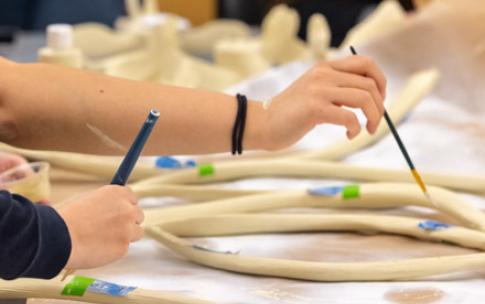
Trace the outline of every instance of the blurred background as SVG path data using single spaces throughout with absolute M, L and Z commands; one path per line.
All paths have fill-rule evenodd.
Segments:
M 328 20 L 332 33 L 332 46 L 338 46 L 344 38 L 347 31 L 351 28 L 381 2 L 380 0 L 290 0 L 286 1 L 280 0 L 187 0 L 179 1 L 159 0 L 159 6 L 161 11 L 174 13 L 188 18 L 194 26 L 200 25 L 208 21 L 218 18 L 229 18 L 241 20 L 251 25 L 258 26 L 266 14 L 274 5 L 285 3 L 299 11 L 301 24 L 299 32 L 300 37 L 305 38 L 308 19 L 315 12 L 323 13 Z M 124 0 L 105 0 L 101 1 L 93 0 L 1 0 L 0 5 L 0 23 L 4 28 L 4 39 L 12 39 L 10 34 L 16 29 L 29 30 L 45 30 L 46 26 L 53 23 L 63 23 L 76 24 L 90 21 L 99 22 L 112 27 L 118 17 L 126 14 Z M 398 0 L 406 10 L 414 10 L 414 5 L 412 0 Z

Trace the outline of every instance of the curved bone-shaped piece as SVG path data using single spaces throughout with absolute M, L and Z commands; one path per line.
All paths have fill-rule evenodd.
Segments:
M 294 208 L 325 208 L 348 209 L 355 208 L 380 209 L 393 207 L 412 206 L 417 206 L 435 209 L 453 218 L 464 225 L 477 230 L 485 231 L 485 214 L 464 201 L 457 195 L 450 191 L 436 187 L 428 187 L 432 201 L 426 198 L 415 184 L 375 183 L 373 184 L 363 184 L 359 186 L 359 196 L 351 199 L 346 199 L 340 192 L 334 195 L 325 195 L 321 196 L 311 195 L 306 191 L 300 190 L 258 194 L 220 200 L 200 204 L 145 210 L 145 216 L 144 227 L 150 227 L 157 226 L 170 221 L 188 218 L 196 216 L 235 213 L 259 212 L 273 209 Z
M 73 37 L 75 46 L 80 48 L 86 56 L 96 57 L 100 57 L 118 53 L 139 47 L 142 45 L 142 40 L 137 36 L 131 33 L 119 32 L 114 31 L 109 27 L 99 23 L 84 23 L 74 26 Z
M 200 26 L 188 30 L 184 32 L 180 33 L 181 43 L 184 50 L 194 53 L 203 54 L 210 54 L 218 42 L 227 39 L 249 39 L 251 35 L 249 26 L 243 22 L 237 20 L 223 19 L 210 21 Z
M 273 7 L 264 19 L 262 23 L 262 33 L 261 37 L 262 43 L 262 53 L 269 62 L 273 64 L 282 64 L 305 57 L 304 53 L 308 51 L 302 41 L 297 38 L 297 35 L 300 23 L 300 18 L 297 11 L 283 4 Z
M 340 48 L 342 49 L 346 49 L 351 45 L 360 45 L 371 42 L 383 36 L 402 25 L 406 17 L 406 14 L 399 2 L 395 0 L 387 0 L 382 2 L 372 14 L 359 24 L 350 30 Z
M 53 166 L 69 170 L 80 173 L 90 174 L 109 179 L 113 176 L 122 159 L 119 157 L 113 157 L 93 155 L 76 153 L 52 151 L 32 150 L 14 147 L 0 142 L 0 150 L 3 151 L 20 155 L 33 160 L 41 160 L 49 162 Z M 161 171 L 148 164 L 138 163 L 136 168 L 130 178 L 134 180 L 148 177 L 159 174 Z
M 259 160 L 249 161 L 225 162 L 216 163 L 212 165 L 214 173 L 209 176 L 200 176 L 199 168 L 194 168 L 179 170 L 172 173 L 153 177 L 143 180 L 133 185 L 133 189 L 146 185 L 179 184 L 203 184 L 257 177 L 286 177 L 309 178 L 328 178 L 355 181 L 379 181 L 415 183 L 408 169 L 403 170 L 360 166 L 342 163 L 293 160 L 269 160 L 263 161 Z M 435 185 L 467 192 L 485 194 L 485 177 L 473 176 L 460 176 L 432 173 L 425 173 L 421 174 L 426 184 Z
M 313 57 L 317 60 L 321 60 L 326 58 L 327 52 L 330 47 L 331 39 L 331 31 L 325 16 L 319 13 L 314 13 L 310 18 L 308 22 L 307 32 L 307 36 L 308 44 L 313 54 Z
M 148 229 L 149 235 L 184 257 L 199 264 L 214 268 L 249 274 L 317 281 L 372 281 L 395 280 L 412 280 L 442 274 L 474 269 L 485 266 L 485 253 L 464 255 L 421 258 L 395 261 L 334 263 L 301 261 L 243 256 L 229 253 L 220 253 L 199 247 L 164 230 L 161 226 Z M 418 227 L 420 220 L 401 217 L 366 215 L 339 215 L 277 214 L 275 215 L 226 215 L 218 217 L 197 218 L 166 224 L 167 231 L 180 231 L 184 235 L 204 235 L 197 232 L 197 228 L 201 228 L 210 235 L 220 235 L 263 232 L 324 231 L 344 230 L 349 231 L 380 231 L 388 233 L 405 235 L 433 241 L 445 241 L 471 248 L 484 249 L 485 233 L 458 227 L 451 227 L 431 232 L 423 231 Z M 205 224 L 202 228 L 200 222 Z
M 87 291 L 82 297 L 74 296 L 65 296 L 60 294 L 67 282 L 71 280 L 72 276 L 67 277 L 66 282 L 61 282 L 60 276 L 51 280 L 27 279 L 20 279 L 12 281 L 4 281 L 0 280 L 0 299 L 16 299 L 35 298 L 50 299 L 69 300 L 103 304 L 138 304 L 142 303 L 147 304 L 208 304 L 212 302 L 186 297 L 175 293 L 150 291 L 138 288 L 122 297 L 110 296 L 98 294 Z

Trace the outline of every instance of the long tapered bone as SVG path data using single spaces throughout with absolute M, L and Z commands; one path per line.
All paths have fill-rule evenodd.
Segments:
M 356 181 L 381 181 L 414 183 L 408 170 L 387 169 L 381 168 L 359 166 L 341 163 L 290 160 L 260 161 L 223 162 L 213 164 L 214 174 L 210 176 L 200 176 L 197 168 L 180 170 L 169 174 L 149 178 L 132 185 L 135 191 L 149 185 L 178 184 L 205 184 L 246 178 L 265 177 L 329 178 Z M 430 173 L 426 173 L 421 176 L 427 184 L 439 186 L 461 191 L 485 194 L 485 177 L 473 176 L 462 176 Z
M 269 191 L 253 190 L 231 189 L 226 189 L 219 187 L 215 187 L 207 186 L 203 187 L 199 186 L 173 185 L 143 184 L 133 184 L 131 187 L 138 197 L 174 197 L 184 199 L 193 202 L 198 202 L 214 200 L 262 193 Z
M 485 253 L 452 256 L 421 258 L 395 261 L 334 263 L 324 262 L 312 262 L 243 256 L 234 254 L 216 252 L 194 246 L 190 243 L 171 234 L 159 227 L 153 227 L 148 230 L 149 235 L 184 257 L 199 264 L 215 268 L 248 274 L 270 276 L 317 281 L 357 281 L 412 280 L 442 274 L 477 269 L 485 266 Z M 225 215 L 221 217 L 196 218 L 193 225 L 190 219 L 166 224 L 168 229 L 172 231 L 178 231 L 182 230 L 182 234 L 200 236 L 204 233 L 196 231 L 197 227 L 203 229 L 210 235 L 268 232 L 299 231 L 333 231 L 337 230 L 354 231 L 371 230 L 416 237 L 428 240 L 450 242 L 465 247 L 484 249 L 484 233 L 457 227 L 452 227 L 439 231 L 429 232 L 421 231 L 418 226 L 420 220 L 401 217 L 366 215 L 307 215 L 280 214 L 276 215 Z M 199 226 L 202 221 L 205 228 Z
M 49 162 L 52 166 L 77 172 L 91 175 L 95 175 L 107 179 L 111 179 L 120 163 L 121 163 L 121 157 L 101 156 L 77 153 L 52 151 L 32 150 L 15 147 L 4 143 L 0 143 L 0 150 L 6 152 L 17 154 L 33 160 L 41 160 Z M 134 180 L 140 179 L 156 175 L 161 173 L 161 170 L 155 168 L 151 165 L 146 164 L 139 162 L 131 177 Z
M 377 183 L 373 184 L 360 184 L 359 197 L 348 200 L 339 195 L 327 196 L 317 196 L 308 194 L 307 191 L 300 190 L 251 195 L 199 204 L 146 210 L 145 215 L 144 227 L 151 227 L 160 225 L 167 222 L 196 216 L 235 213 L 259 212 L 273 209 L 294 208 L 300 207 L 305 208 L 358 208 L 379 209 L 406 206 L 419 206 L 434 209 L 448 215 L 468 227 L 479 230 L 485 231 L 485 214 L 464 201 L 457 195 L 450 191 L 436 187 L 429 187 L 432 202 L 424 196 L 416 185 L 408 184 Z
M 110 296 L 98 294 L 87 291 L 82 297 L 60 295 L 66 283 L 70 281 L 72 277 L 70 276 L 62 283 L 60 277 L 50 280 L 28 279 L 20 279 L 12 281 L 4 281 L 0 280 L 0 299 L 14 299 L 37 298 L 69 300 L 103 304 L 195 304 L 208 304 L 213 302 L 205 301 L 167 292 L 156 292 L 138 288 L 122 297 Z

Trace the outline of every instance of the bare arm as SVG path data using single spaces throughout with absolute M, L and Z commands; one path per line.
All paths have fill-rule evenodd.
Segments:
M 17 146 L 39 149 L 50 149 L 102 154 L 122 154 L 123 150 L 100 141 L 99 132 L 104 134 L 122 146 L 128 147 L 151 108 L 157 108 L 161 113 L 161 117 L 145 149 L 146 154 L 194 154 L 230 151 L 231 134 L 236 112 L 236 102 L 234 97 L 219 93 L 120 79 L 91 72 L 43 64 L 16 64 L 0 58 L 0 140 Z M 249 102 L 244 145 L 246 150 L 269 150 L 283 148 L 292 144 L 318 124 L 323 123 L 341 124 L 347 128 L 349 138 L 356 136 L 361 129 L 354 114 L 341 107 L 346 106 L 363 109 L 369 121 L 367 131 L 374 132 L 382 116 L 382 106 L 385 87 L 385 78 L 375 64 L 366 58 L 358 56 L 338 61 L 319 64 L 282 93 L 274 98 L 269 110 L 265 111 L 258 102 Z

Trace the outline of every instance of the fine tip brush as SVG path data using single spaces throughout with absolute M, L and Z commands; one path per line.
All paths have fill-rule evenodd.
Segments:
M 387 111 L 388 110 L 384 110 L 384 117 L 390 130 L 398 145 L 400 150 L 404 157 L 410 169 L 415 181 L 419 186 L 424 195 L 430 200 L 432 200 L 423 180 L 414 165 L 400 137 Z M 350 45 L 350 49 L 353 55 L 358 55 L 354 47 Z
M 155 109 L 151 109 L 149 113 L 137 136 L 131 146 L 124 158 L 113 178 L 111 182 L 112 185 L 117 185 L 124 186 L 128 181 L 130 175 L 135 166 L 138 159 L 157 121 L 160 115 L 159 111 Z M 66 277 L 74 273 L 74 269 L 66 269 L 61 281 L 65 281 Z

